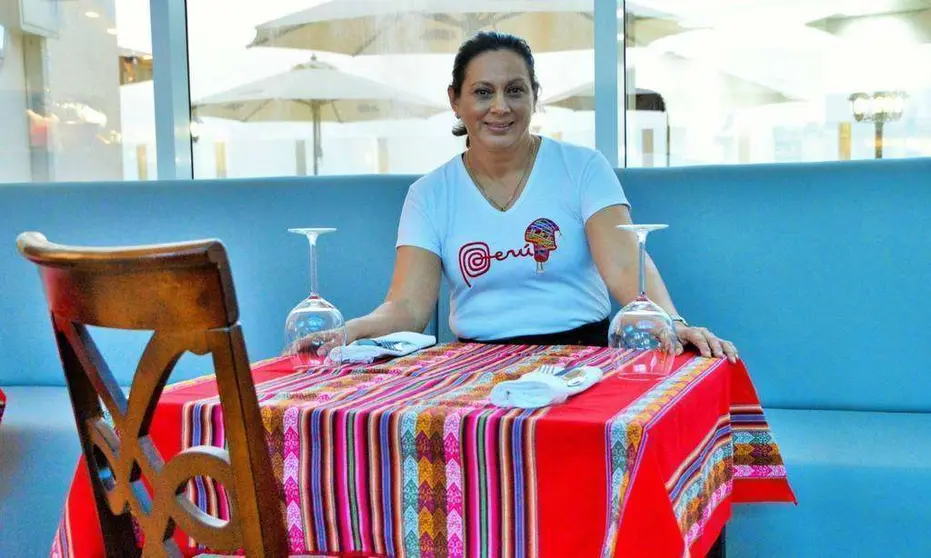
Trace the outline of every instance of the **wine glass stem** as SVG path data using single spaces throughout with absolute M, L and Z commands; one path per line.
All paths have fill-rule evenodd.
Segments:
M 317 236 L 312 234 L 307 235 L 309 243 L 309 263 L 310 285 L 310 296 L 317 296 L 319 293 L 317 271 L 317 263 L 316 244 Z
M 645 247 L 647 231 L 637 231 L 639 250 L 639 294 L 640 298 L 646 298 L 646 258 Z

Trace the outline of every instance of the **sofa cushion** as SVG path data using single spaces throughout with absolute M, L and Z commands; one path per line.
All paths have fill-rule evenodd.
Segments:
M 931 475 L 931 414 L 768 409 L 766 415 L 783 454 L 789 477 L 799 501 L 798 506 L 761 504 L 735 506 L 733 518 L 727 529 L 728 553 L 735 557 L 801 557 L 844 556 L 873 557 L 931 555 L 931 508 L 927 504 Z
M 47 556 L 55 530 L 58 526 L 66 496 L 81 452 L 69 396 L 66 387 L 11 387 L 3 387 L 8 399 L 7 409 L 0 430 L 0 537 L 0 556 L 18 557 Z

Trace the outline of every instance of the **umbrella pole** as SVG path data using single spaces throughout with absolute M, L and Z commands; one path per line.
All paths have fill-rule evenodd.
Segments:
M 322 150 L 320 146 L 321 135 L 320 106 L 315 103 L 312 107 L 313 129 L 313 172 L 315 176 L 319 174 L 319 160 L 322 153 Z
M 307 176 L 306 148 L 306 140 L 297 140 L 295 145 L 296 167 L 296 174 L 299 176 Z

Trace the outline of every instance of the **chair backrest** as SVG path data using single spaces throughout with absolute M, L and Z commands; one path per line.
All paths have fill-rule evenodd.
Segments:
M 139 556 L 132 518 L 136 520 L 146 539 L 142 553 L 147 556 L 181 555 L 172 537 L 176 525 L 194 540 L 212 550 L 233 551 L 244 548 L 247 556 L 285 556 L 288 549 L 280 490 L 274 478 L 242 332 L 233 284 L 225 248 L 218 240 L 121 248 L 88 248 L 52 244 L 40 233 L 26 232 L 16 239 L 20 252 L 38 266 L 52 318 L 53 327 L 92 484 L 108 556 Z M 212 353 L 229 451 L 203 446 L 188 448 L 165 463 L 149 436 L 149 428 L 161 393 L 176 362 L 187 350 L 200 355 Z M 135 372 L 127 399 L 84 326 L 154 331 Z M 188 481 L 202 475 L 225 485 L 229 500 L 229 521 L 224 523 L 198 510 L 183 494 Z M 114 427 L 106 420 L 101 401 L 109 412 Z

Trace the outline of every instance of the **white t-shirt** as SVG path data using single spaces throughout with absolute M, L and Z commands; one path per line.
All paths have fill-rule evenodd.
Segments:
M 565 331 L 606 318 L 610 310 L 609 293 L 592 259 L 584 227 L 587 220 L 602 208 L 619 204 L 629 205 L 614 170 L 599 151 L 543 137 L 535 163 L 521 195 L 505 213 L 491 206 L 473 183 L 459 155 L 417 181 L 409 188 L 400 219 L 397 244 L 423 248 L 438 255 L 451 291 L 449 327 L 457 337 L 482 340 Z

